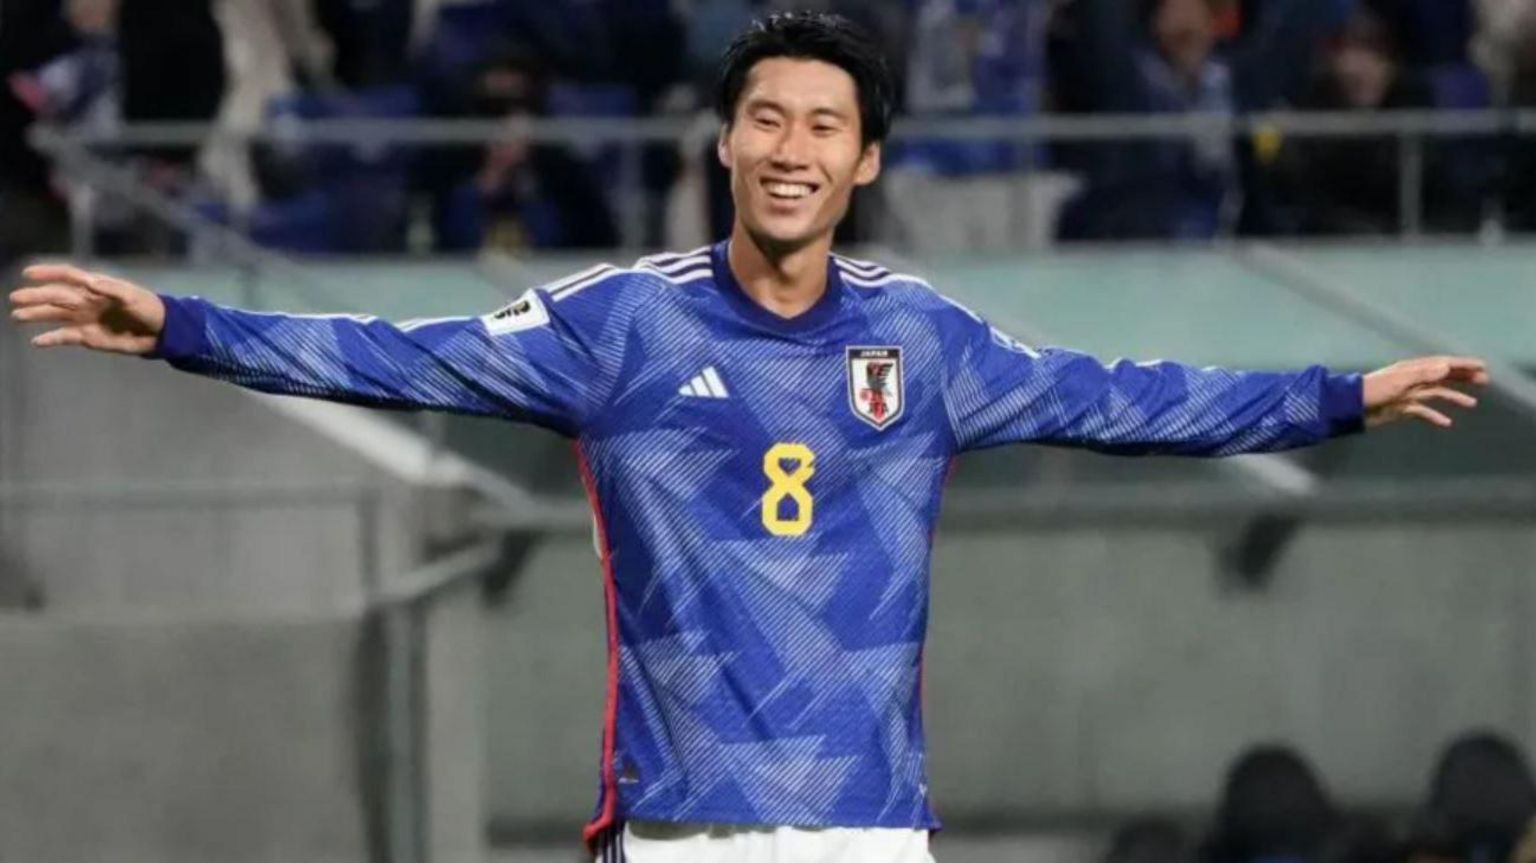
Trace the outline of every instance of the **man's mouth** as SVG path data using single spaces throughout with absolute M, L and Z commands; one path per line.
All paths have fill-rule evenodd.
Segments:
M 777 200 L 792 201 L 807 198 L 816 192 L 818 188 L 815 184 L 769 180 L 763 183 L 764 190 L 773 198 Z

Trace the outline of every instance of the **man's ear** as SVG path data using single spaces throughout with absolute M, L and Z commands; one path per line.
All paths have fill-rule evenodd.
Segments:
M 873 142 L 866 147 L 856 170 L 854 181 L 857 186 L 866 186 L 874 182 L 879 176 L 882 166 L 882 145 L 878 142 Z
M 731 170 L 732 166 L 728 141 L 730 131 L 730 127 L 728 124 L 721 127 L 717 140 L 717 157 L 722 166 L 728 171 Z

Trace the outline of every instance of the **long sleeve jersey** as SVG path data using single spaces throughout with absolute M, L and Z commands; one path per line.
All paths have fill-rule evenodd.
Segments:
M 919 673 L 928 609 L 930 552 L 945 474 L 957 453 L 1009 443 L 1067 445 L 1111 453 L 1213 456 L 1306 446 L 1361 427 L 1361 378 L 1314 368 L 1292 373 L 1248 373 L 1167 363 L 1102 362 L 1080 353 L 1022 345 L 916 278 L 836 255 L 828 259 L 827 291 L 805 313 L 782 318 L 754 302 L 732 277 L 725 245 L 643 259 L 631 268 L 599 267 L 530 291 L 491 315 L 394 324 L 366 317 L 264 314 L 233 310 L 191 298 L 171 298 L 158 354 L 179 368 L 265 391 L 375 405 L 455 411 L 537 423 L 574 439 L 601 535 L 610 658 L 598 802 L 588 837 L 627 819 L 805 826 L 937 827 L 927 794 Z

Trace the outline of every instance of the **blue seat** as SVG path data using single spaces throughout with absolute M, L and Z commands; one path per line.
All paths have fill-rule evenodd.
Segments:
M 1464 230 L 1484 207 L 1483 201 L 1497 182 L 1500 146 L 1494 138 L 1479 135 L 1442 138 L 1437 144 L 1440 181 L 1443 187 L 1438 194 L 1444 198 L 1434 203 L 1441 214 L 1456 212 L 1465 214 L 1455 228 Z M 1493 103 L 1490 84 L 1480 69 L 1466 62 L 1432 67 L 1427 74 L 1435 108 L 1446 110 L 1476 110 L 1490 108 Z
M 487 211 L 478 191 L 472 183 L 463 183 L 456 187 L 446 196 L 435 223 L 438 251 L 451 252 L 471 251 L 480 248 L 490 227 Z M 535 248 L 559 248 L 566 239 L 566 230 L 558 207 L 551 201 L 533 200 L 522 203 L 517 209 L 516 217 L 524 230 L 528 244 Z
M 269 121 L 281 132 L 269 155 L 287 171 L 304 178 L 302 191 L 285 200 L 270 202 L 258 208 L 252 218 L 252 237 L 261 244 L 296 252 L 344 251 L 348 252 L 393 251 L 402 247 L 401 229 L 407 207 L 407 192 L 415 151 L 412 146 L 369 140 L 340 144 L 310 142 L 297 127 L 289 137 L 281 134 L 285 121 L 310 121 L 332 119 L 391 119 L 417 117 L 421 114 L 420 98 L 414 87 L 397 85 L 337 94 L 301 93 L 275 99 L 268 107 Z
M 315 254 L 342 251 L 333 230 L 334 222 L 330 200 L 323 191 L 316 189 L 279 201 L 267 202 L 257 205 L 248 215 L 243 226 L 250 240 L 262 246 L 296 254 Z M 226 203 L 220 200 L 205 199 L 189 202 L 192 209 L 204 219 L 225 227 L 234 227 L 232 211 Z
M 550 87 L 548 109 L 551 114 L 557 116 L 601 117 L 625 117 L 636 116 L 639 112 L 639 98 L 633 87 L 621 84 L 594 84 L 559 82 Z
M 552 117 L 631 117 L 640 114 L 639 98 L 634 88 L 620 84 L 588 84 L 561 82 L 550 87 L 548 109 Z M 610 143 L 594 143 L 571 148 L 573 152 L 588 162 L 606 188 L 618 188 L 624 182 L 623 145 Z
M 1427 71 L 1435 107 L 1442 109 L 1476 110 L 1492 107 L 1492 96 L 1489 81 L 1478 67 L 1469 63 L 1452 63 L 1432 67 Z
M 418 117 L 421 113 L 420 97 L 413 86 L 395 85 L 338 94 L 301 93 L 276 98 L 267 106 L 268 121 L 281 130 L 286 121 L 310 121 L 332 119 L 395 119 Z M 412 147 L 371 141 L 349 144 L 315 144 L 308 141 L 296 130 L 290 141 L 276 145 L 278 158 L 299 163 L 322 183 L 360 170 L 371 171 L 385 168 L 408 169 Z

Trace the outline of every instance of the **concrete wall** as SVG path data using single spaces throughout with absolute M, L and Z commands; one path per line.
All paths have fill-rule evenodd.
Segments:
M 331 618 L 284 622 L 143 620 L 132 623 L 0 615 L 0 860 L 69 862 L 114 860 L 219 861 L 224 863 L 367 860 L 363 813 L 356 790 L 357 694 L 354 683 L 355 621 Z
M 422 736 L 425 804 L 425 844 L 430 852 L 429 860 L 444 863 L 469 863 L 483 856 L 486 827 L 485 788 L 487 717 L 484 681 L 484 613 L 478 588 L 471 585 L 454 591 L 432 605 L 423 620 L 425 634 L 422 667 L 423 701 L 427 708 Z
M 1208 805 L 1227 765 L 1242 748 L 1259 741 L 1288 741 L 1310 754 L 1340 798 L 1359 804 L 1399 804 L 1418 800 L 1437 750 L 1449 737 L 1472 726 L 1494 727 L 1536 743 L 1536 684 L 1529 672 L 1536 598 L 1536 531 L 1516 526 L 1310 527 L 1288 551 L 1268 593 L 1221 593 L 1206 533 L 1199 531 L 972 533 L 948 524 L 939 534 L 925 689 L 934 796 L 941 815 L 957 821 L 1093 814 Z M 490 812 L 507 831 L 574 827 L 590 813 L 596 784 L 605 671 L 599 569 L 588 542 L 575 538 L 543 545 L 491 627 L 486 665 L 490 718 Z
M 403 573 L 426 557 L 426 516 L 452 516 L 463 491 L 422 488 L 381 467 L 377 458 L 339 443 L 243 391 L 135 359 L 23 349 L 17 329 L 0 326 L 0 482 L 32 484 L 312 487 L 323 493 L 222 498 L 166 492 L 89 505 L 64 497 L 52 505 L 0 506 L 0 606 L 29 606 L 0 620 L 0 860 L 355 861 L 383 858 L 395 829 L 384 793 L 391 769 L 384 686 L 392 685 L 380 629 L 361 616 L 370 583 Z M 483 835 L 478 591 L 465 589 L 428 611 L 406 678 L 423 717 L 419 770 L 408 778 L 424 789 L 420 844 L 439 860 L 476 860 Z M 367 487 L 368 506 L 330 488 Z
M 352 501 L 234 500 L 137 501 L 127 505 L 0 509 L 0 581 L 24 576 L 39 585 L 45 607 L 57 610 L 141 607 L 256 614 L 353 606 L 360 600 L 366 566 L 397 572 L 420 559 L 412 490 L 355 453 L 276 413 L 260 400 L 233 387 L 177 372 L 161 363 L 67 350 L 41 352 L 22 348 L 18 329 L 0 326 L 0 483 L 126 483 L 299 485 L 345 487 L 365 484 L 380 488 L 378 522 L 369 527 Z M 383 540 L 377 549 L 365 552 L 371 534 Z

